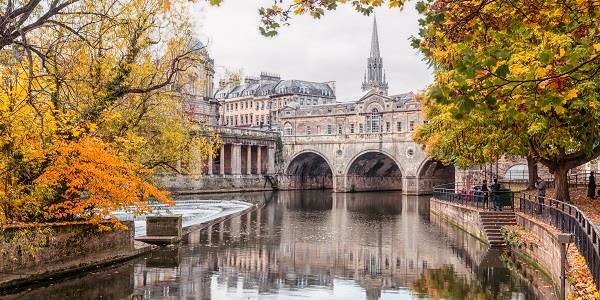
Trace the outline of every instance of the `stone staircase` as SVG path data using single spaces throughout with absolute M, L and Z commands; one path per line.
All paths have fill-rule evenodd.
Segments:
M 505 247 L 506 244 L 501 234 L 500 227 L 505 226 L 516 225 L 516 218 L 514 212 L 510 211 L 484 211 L 479 213 L 481 223 L 486 234 L 489 245 L 493 248 Z

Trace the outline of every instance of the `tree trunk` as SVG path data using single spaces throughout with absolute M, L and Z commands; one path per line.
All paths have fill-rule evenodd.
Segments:
M 569 168 L 563 167 L 559 167 L 554 170 L 554 174 L 555 194 L 554 196 L 557 200 L 565 202 L 570 202 L 568 175 Z
M 535 183 L 538 177 L 538 168 L 537 161 L 531 157 L 527 157 L 528 173 L 528 181 L 527 190 L 535 190 Z

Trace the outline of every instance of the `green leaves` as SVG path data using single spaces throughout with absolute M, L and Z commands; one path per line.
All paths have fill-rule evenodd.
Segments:
M 501 64 L 496 70 L 496 74 L 497 76 L 502 78 L 506 78 L 506 77 L 509 72 L 509 68 L 507 64 Z

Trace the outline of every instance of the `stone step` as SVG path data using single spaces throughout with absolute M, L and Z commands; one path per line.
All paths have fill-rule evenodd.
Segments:
M 499 222 L 482 223 L 483 227 L 491 227 L 496 226 L 500 227 L 503 226 L 507 226 L 516 225 L 516 222 L 503 222 L 497 221 Z
M 483 220 L 515 220 L 516 222 L 516 217 L 514 216 L 498 217 L 500 216 L 480 216 L 480 219 Z

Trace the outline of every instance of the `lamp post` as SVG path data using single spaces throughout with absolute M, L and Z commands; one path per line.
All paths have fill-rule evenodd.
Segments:
M 566 260 L 567 262 L 566 253 L 566 245 L 570 243 L 573 238 L 573 234 L 567 233 L 560 233 L 558 236 L 558 240 L 560 244 L 560 254 L 561 258 L 560 275 L 560 300 L 565 300 L 566 298 L 565 284 L 566 278 L 565 274 L 566 272 Z

